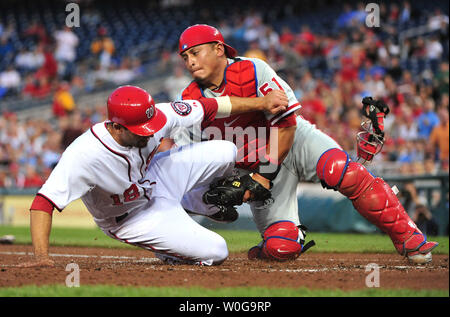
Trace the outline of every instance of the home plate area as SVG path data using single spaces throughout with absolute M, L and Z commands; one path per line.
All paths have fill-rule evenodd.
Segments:
M 313 252 L 305 253 L 295 261 L 285 262 L 270 262 L 258 260 L 248 260 L 246 253 L 232 253 L 224 263 L 218 266 L 169 265 L 162 262 L 151 252 L 139 249 L 125 249 L 74 247 L 51 247 L 50 252 L 51 257 L 57 264 L 52 268 L 16 268 L 17 264 L 31 260 L 32 246 L 10 245 L 1 245 L 0 250 L 0 287 L 10 287 L 26 285 L 65 285 L 66 278 L 74 264 L 80 269 L 80 285 L 98 285 L 102 284 L 128 286 L 175 286 L 188 287 L 197 286 L 209 288 L 236 287 L 249 287 L 254 286 L 276 288 L 338 289 L 345 290 L 363 289 L 372 286 L 366 283 L 374 282 L 370 275 L 377 271 L 378 275 L 375 286 L 387 289 L 449 289 L 449 272 L 448 255 L 433 255 L 433 262 L 426 265 L 411 265 L 403 258 L 396 254 L 340 253 L 323 253 Z

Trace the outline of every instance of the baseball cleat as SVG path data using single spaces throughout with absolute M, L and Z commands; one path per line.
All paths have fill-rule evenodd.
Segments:
M 267 259 L 263 253 L 262 250 L 262 246 L 264 241 L 261 241 L 259 244 L 249 249 L 248 254 L 248 259 L 250 260 L 263 259 Z
M 200 215 L 208 218 L 212 220 L 213 221 L 221 223 L 230 223 L 235 221 L 238 219 L 239 215 L 237 211 L 234 207 L 217 206 L 220 210 L 216 213 L 211 215 L 207 215 L 201 214 L 185 209 L 188 214 L 196 215 Z
M 197 265 L 201 266 L 206 265 L 211 265 L 212 261 L 211 260 L 205 261 L 197 261 L 185 259 L 182 259 L 175 256 L 160 253 L 154 252 L 155 256 L 160 260 L 166 264 L 171 265 Z
M 15 236 L 11 235 L 5 235 L 1 237 L 0 238 L 0 244 L 13 244 L 15 241 Z
M 260 259 L 261 257 L 261 248 L 259 246 L 255 246 L 251 248 L 250 248 L 248 252 L 248 259 L 251 260 Z
M 408 262 L 415 264 L 425 264 L 431 262 L 432 258 L 431 251 L 439 245 L 437 242 L 427 241 L 427 236 L 419 232 L 415 232 L 409 239 L 404 242 L 400 244 L 395 244 L 397 251 L 402 255 L 408 258 Z
M 154 255 L 163 262 L 167 264 L 172 265 L 185 264 L 185 262 L 178 258 L 164 254 L 158 253 L 155 252 Z
M 424 264 L 428 263 L 432 261 L 432 256 L 431 252 L 425 253 L 427 254 L 422 254 L 416 251 L 416 252 L 409 253 L 407 256 L 409 262 L 413 264 Z

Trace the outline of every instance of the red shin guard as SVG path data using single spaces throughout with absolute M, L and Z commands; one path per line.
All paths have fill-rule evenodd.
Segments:
M 317 173 L 324 186 L 331 189 L 337 190 L 351 200 L 356 210 L 369 221 L 390 236 L 398 252 L 403 255 L 410 251 L 416 250 L 420 248 L 426 240 L 404 209 L 394 192 L 385 181 L 370 174 L 364 166 L 355 162 L 351 162 L 347 154 L 343 151 L 336 148 L 325 152 L 321 157 L 317 165 Z M 418 232 L 417 239 L 413 234 Z

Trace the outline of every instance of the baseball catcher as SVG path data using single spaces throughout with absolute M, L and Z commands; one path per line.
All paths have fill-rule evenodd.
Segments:
M 210 127 L 215 127 L 215 133 L 209 133 L 202 127 L 204 139 L 232 140 L 237 146 L 237 167 L 241 174 L 239 180 L 222 180 L 214 184 L 202 200 L 213 206 L 224 204 L 240 204 L 247 199 L 252 211 L 254 220 L 263 240 L 260 244 L 250 249 L 248 255 L 252 259 L 294 259 L 307 247 L 304 243 L 305 235 L 300 223 L 297 196 L 297 186 L 300 181 L 320 182 L 324 188 L 336 190 L 349 199 L 358 212 L 390 237 L 398 253 L 415 263 L 425 263 L 431 261 L 431 252 L 438 244 L 427 239 L 410 218 L 389 185 L 381 178 L 371 174 L 359 160 L 370 161 L 381 150 L 384 140 L 384 118 L 389 112 L 389 108 L 380 101 L 368 97 L 363 99 L 363 115 L 369 119 L 363 123 L 363 131 L 358 134 L 358 161 L 354 162 L 336 141 L 299 115 L 301 106 L 292 89 L 267 63 L 260 59 L 238 56 L 236 49 L 225 43 L 222 34 L 213 26 L 199 24 L 187 28 L 180 36 L 178 52 L 193 80 L 181 93 L 182 100 L 197 99 L 208 97 L 231 96 L 245 100 L 268 95 L 274 92 L 284 92 L 288 97 L 287 107 L 282 113 L 274 115 L 260 111 L 213 120 Z M 231 220 L 238 218 L 231 207 L 225 207 L 224 219 Z M 252 137 L 242 132 L 251 129 L 268 133 L 258 133 Z M 271 199 L 267 192 L 251 183 L 251 179 L 259 183 L 270 192 Z M 231 135 L 226 135 L 230 131 L 242 131 Z M 192 199 L 183 205 L 186 209 Z

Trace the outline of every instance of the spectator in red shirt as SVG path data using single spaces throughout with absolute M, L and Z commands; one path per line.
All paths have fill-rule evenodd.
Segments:
M 394 3 L 390 5 L 390 10 L 389 19 L 388 17 L 389 22 L 396 22 L 398 19 L 400 14 L 400 10 L 397 4 Z
M 281 45 L 288 44 L 292 43 L 294 40 L 294 35 L 288 26 L 286 26 L 282 28 L 282 32 L 279 40 Z
M 6 187 L 7 183 L 8 183 L 6 171 L 5 171 L 1 169 L 0 170 L 0 188 L 5 187 Z
M 340 70 L 342 81 L 347 82 L 345 81 L 351 82 L 355 81 L 358 77 L 358 70 L 355 66 L 354 68 L 353 60 L 350 56 L 346 56 L 341 59 L 341 72 Z
M 44 54 L 44 59 L 45 57 L 44 63 L 41 67 L 36 73 L 36 78 L 42 77 L 46 77 L 50 79 L 48 80 L 51 80 L 56 77 L 57 73 L 58 65 L 55 59 L 52 51 L 50 47 L 48 45 L 45 49 Z
M 325 105 L 322 100 L 317 94 L 315 90 L 310 90 L 312 91 L 307 92 L 301 102 L 302 108 L 300 113 L 304 118 L 308 120 L 315 125 L 318 121 L 322 121 L 317 117 L 321 117 L 325 116 L 327 110 Z
M 25 79 L 25 83 L 24 87 L 22 91 L 22 95 L 26 97 L 33 98 L 36 90 L 37 88 L 37 84 L 36 79 L 32 76 L 34 75 L 27 75 Z
M 44 27 L 39 21 L 35 20 L 30 25 L 23 33 L 24 37 L 28 37 L 32 38 L 35 42 L 37 44 L 48 44 L 50 43 L 50 39 L 48 36 Z
M 23 186 L 25 188 L 37 188 L 41 187 L 44 183 L 44 181 L 42 177 L 38 174 L 33 166 L 27 164 L 26 168 L 24 181 Z
M 303 25 L 301 28 L 301 33 L 299 34 L 299 38 L 304 41 L 311 44 L 314 42 L 315 38 L 314 34 L 310 31 L 310 29 L 308 25 Z
M 49 96 L 51 92 L 52 88 L 47 77 L 40 77 L 37 81 L 32 95 L 34 98 L 43 99 Z

